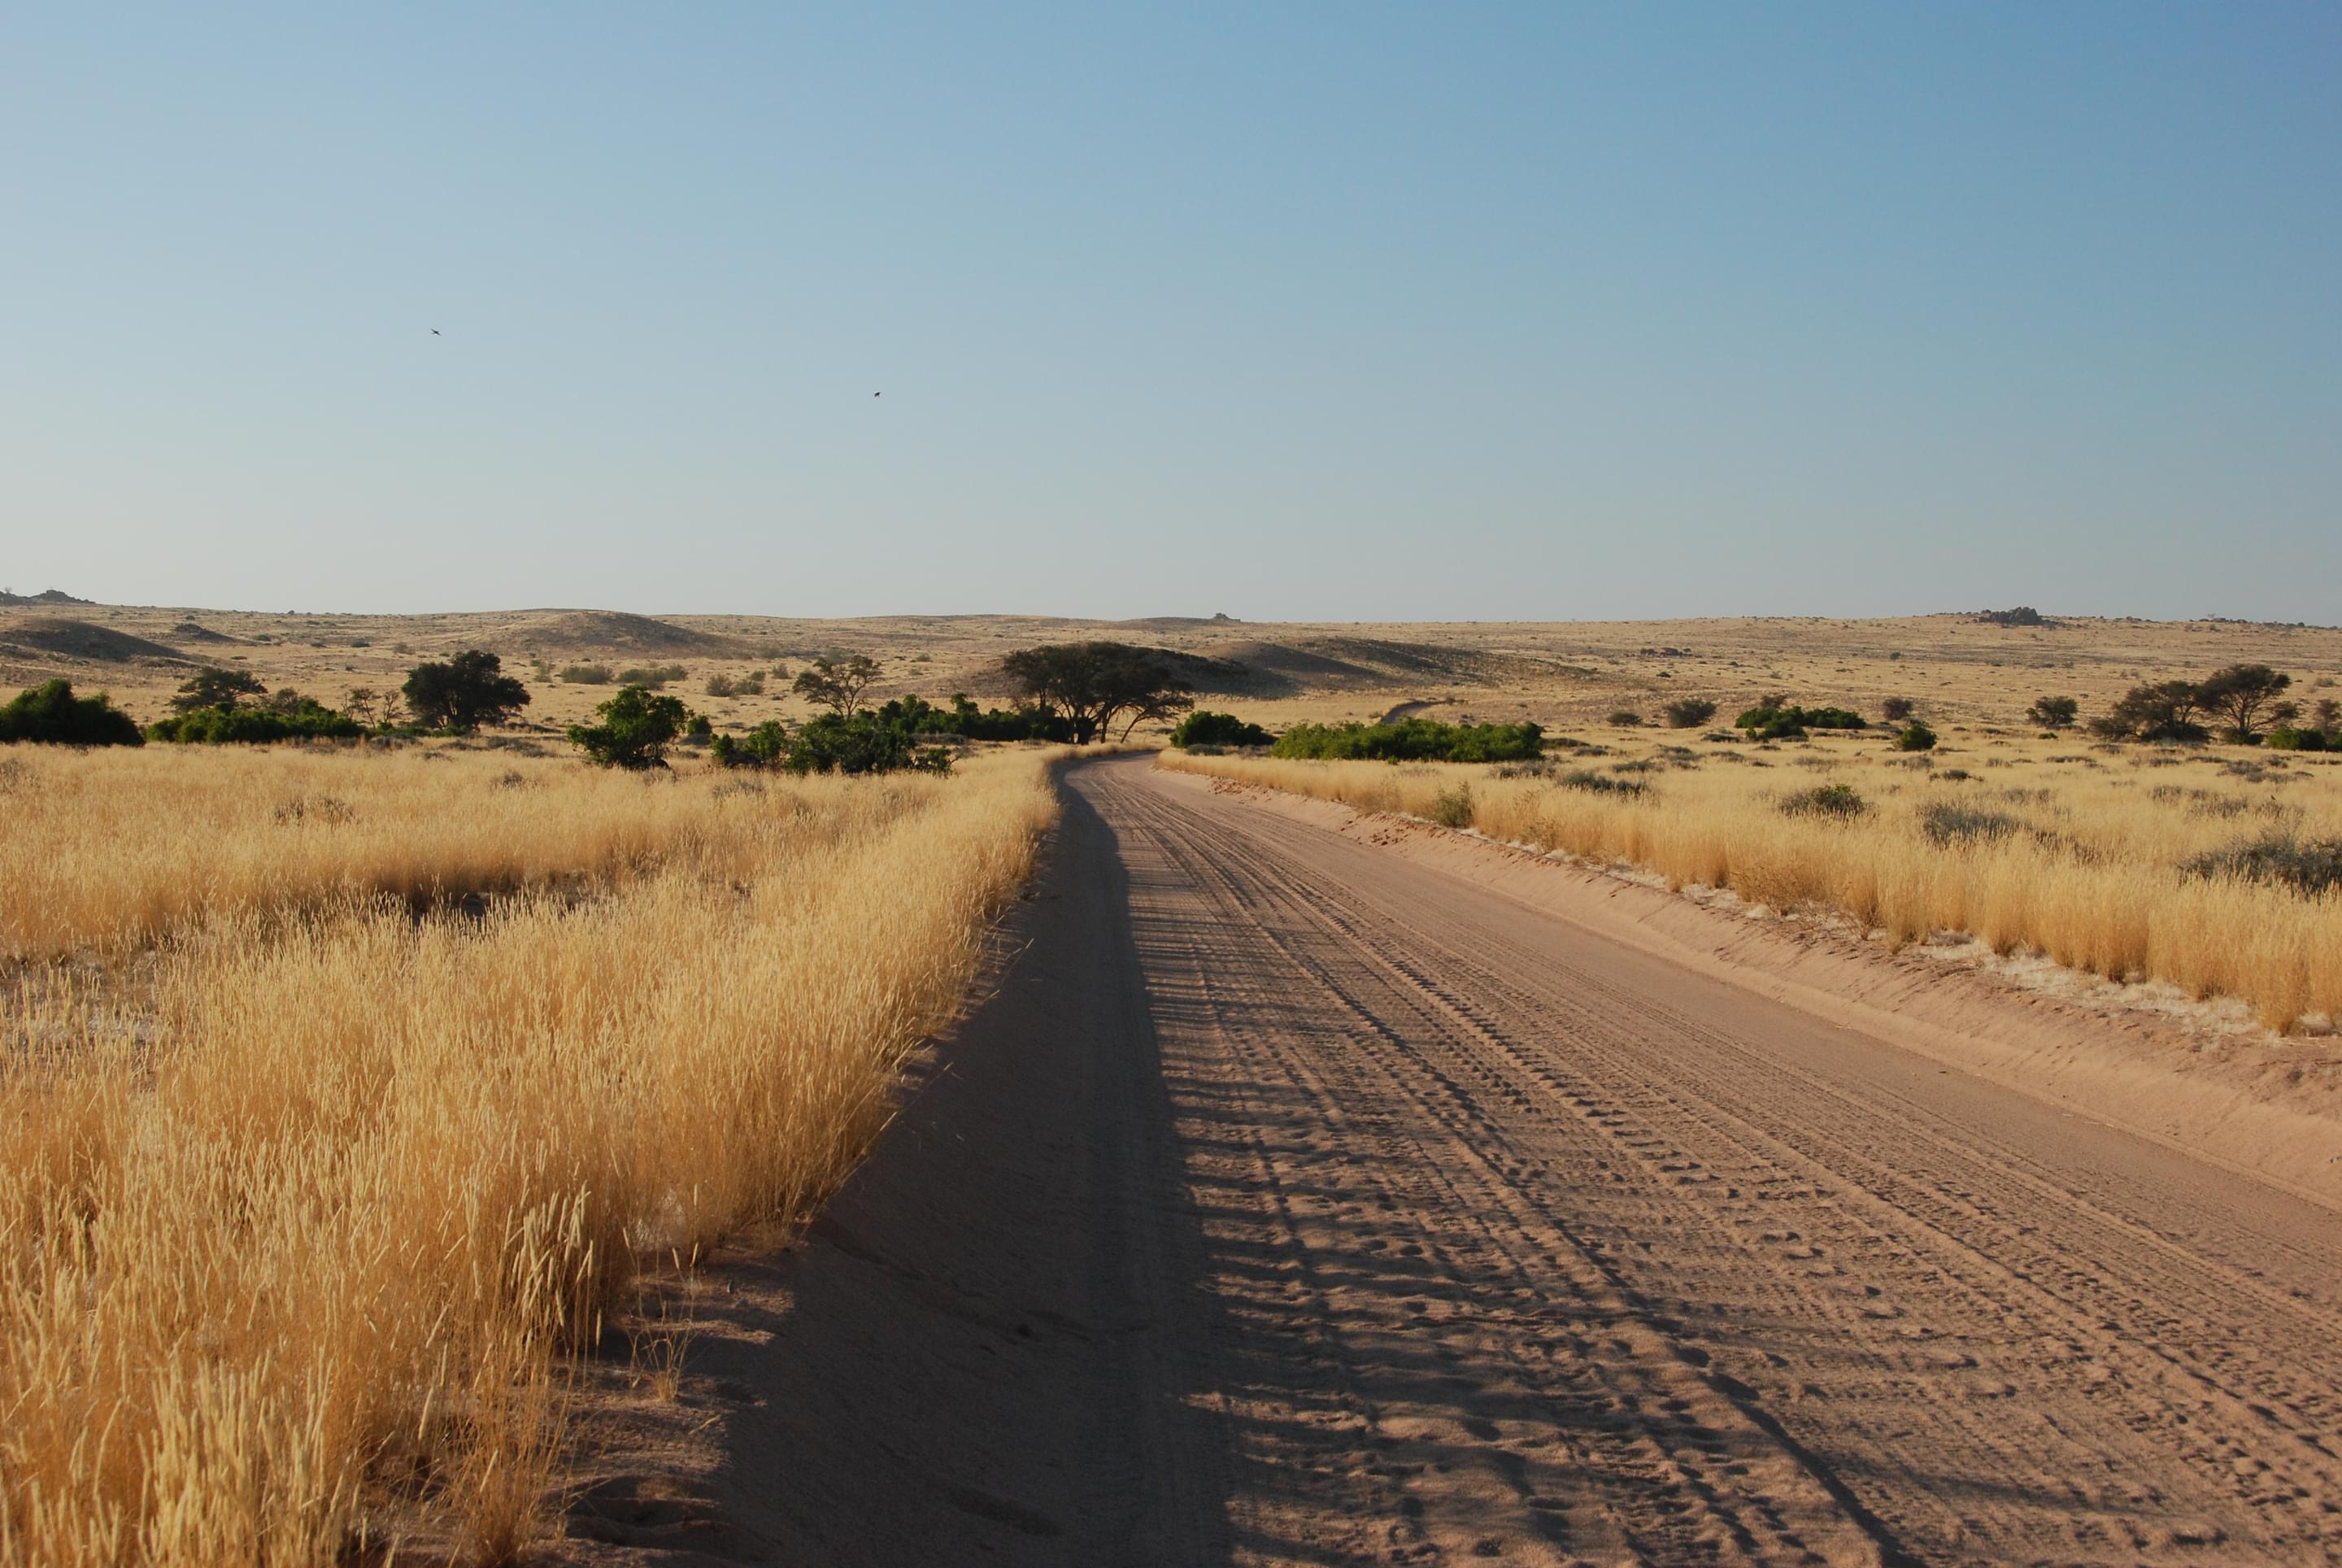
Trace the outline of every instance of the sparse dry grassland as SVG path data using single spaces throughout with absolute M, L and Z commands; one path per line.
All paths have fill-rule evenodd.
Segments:
M 1672 884 L 1723 889 L 1775 910 L 1839 912 L 1906 944 L 1940 931 L 1968 931 L 2004 954 L 2025 948 L 2112 979 L 2164 979 L 2200 997 L 2242 996 L 2271 1030 L 2342 1020 L 2342 891 L 2310 892 L 2207 866 L 2203 859 L 2253 842 L 2342 840 L 2342 772 L 2330 759 L 2221 747 L 2192 751 L 2005 735 L 1961 739 L 1924 759 L 1897 755 L 1880 733 L 1763 745 L 1633 729 L 1531 768 L 1304 761 L 1166 753 L 1166 766 L 1473 828 L 1493 839 L 1655 871 Z M 1859 810 L 1796 809 L 1813 791 L 1838 784 L 1852 789 Z
M 1024 878 L 1052 800 L 1040 752 L 978 758 L 951 779 L 734 780 L 702 773 L 650 780 L 492 751 L 179 750 L 73 754 L 11 749 L 0 859 L 8 967 L 0 981 L 0 1561 L 317 1563 L 403 1537 L 495 1562 L 537 1527 L 555 1446 L 562 1358 L 592 1342 L 638 1266 L 688 1257 L 728 1228 L 816 1204 L 881 1124 L 899 1057 L 963 1001 L 986 922 Z
M 2220 747 L 2187 753 L 2037 738 L 2022 715 L 2037 696 L 2073 694 L 2087 718 L 2128 686 L 2257 660 L 2292 672 L 2306 700 L 2342 689 L 2342 632 L 2221 623 L 1722 620 L 1638 625 L 1319 627 L 913 617 L 843 623 L 546 612 L 401 619 L 82 607 L 0 615 L 0 689 L 62 676 L 149 720 L 198 664 L 224 664 L 326 699 L 394 689 L 415 661 L 483 646 L 530 684 L 524 722 L 488 744 L 0 751 L 0 1561 L 311 1563 L 390 1541 L 492 1561 L 535 1529 L 555 1454 L 563 1358 L 593 1341 L 640 1265 L 683 1256 L 749 1218 L 802 1213 L 830 1189 L 880 1122 L 899 1055 L 965 997 L 986 921 L 1024 876 L 1051 800 L 1039 752 L 980 757 L 946 779 L 725 777 L 692 756 L 655 781 L 583 768 L 554 737 L 611 689 L 557 678 L 566 665 L 686 666 L 672 689 L 731 733 L 806 711 L 777 672 L 824 651 L 869 651 L 884 671 L 873 696 L 1000 697 L 999 656 L 1036 643 L 1106 636 L 1177 650 L 1205 704 L 1273 727 L 1412 709 L 1432 719 L 1536 722 L 1591 743 L 1536 771 L 1185 758 L 1172 765 L 1439 819 L 1788 908 L 1843 911 L 1906 942 L 1952 929 L 2086 969 L 2246 998 L 2272 1028 L 2342 1015 L 2342 898 L 2185 868 L 2255 838 L 2342 839 L 2342 775 L 2328 759 Z M 1770 746 L 1606 722 L 1690 697 L 1736 710 L 1773 691 L 1877 716 L 1885 697 L 1907 696 L 1944 743 L 1928 759 L 1897 757 L 1878 732 Z M 1839 782 L 1866 802 L 1855 815 L 1784 812 L 1783 798 Z

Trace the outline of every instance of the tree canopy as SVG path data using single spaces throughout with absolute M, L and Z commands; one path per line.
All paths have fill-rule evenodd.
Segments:
M 1192 685 L 1177 674 L 1160 651 L 1107 640 L 1093 640 L 1019 649 L 1004 658 L 1003 668 L 1022 698 L 1033 705 L 1063 717 L 1070 725 L 1076 743 L 1087 744 L 1109 730 L 1117 719 L 1126 719 L 1122 733 L 1126 738 L 1140 720 L 1171 719 L 1193 708 Z
M 792 689 L 816 705 L 826 707 L 840 717 L 852 718 L 860 708 L 866 689 L 877 679 L 881 669 L 876 660 L 865 653 L 836 658 L 820 656 L 795 678 Z
M 445 661 L 422 663 L 411 671 L 402 689 L 407 704 L 417 722 L 430 728 L 468 732 L 485 724 L 503 724 L 531 702 L 531 696 L 521 679 L 502 675 L 500 659 L 492 652 L 470 648 Z
M 2274 709 L 2280 694 L 2291 686 L 2291 678 L 2262 664 L 2239 664 L 2224 668 L 2207 679 L 2198 689 L 2198 699 L 2204 708 L 2227 720 L 2231 737 L 2248 743 L 2256 737 L 2255 726 L 2265 711 Z
M 240 697 L 263 695 L 266 688 L 257 676 L 249 671 L 205 667 L 184 683 L 168 701 L 174 710 L 183 714 L 211 708 L 235 706 Z

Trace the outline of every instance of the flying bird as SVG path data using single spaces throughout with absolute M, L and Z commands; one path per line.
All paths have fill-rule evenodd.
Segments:
M 882 394 L 878 392 L 874 392 L 874 397 L 877 397 L 882 396 Z
M 442 335 L 439 329 L 431 329 L 434 336 L 437 336 Z

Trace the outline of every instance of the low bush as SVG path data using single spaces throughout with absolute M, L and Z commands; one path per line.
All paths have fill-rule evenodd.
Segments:
M 1897 696 L 1886 699 L 1880 708 L 1884 718 L 1890 722 L 1900 724 L 1911 719 L 1917 708 L 1914 700 L 1907 697 Z
M 2326 734 L 2317 729 L 2282 725 L 2272 728 L 2266 736 L 2265 743 L 2270 749 L 2317 752 L 2329 749 L 2329 743 Z
M 1462 725 L 1410 718 L 1383 724 L 1296 725 L 1276 740 L 1270 755 L 1296 759 L 1489 762 L 1533 759 L 1542 754 L 1542 728 L 1535 723 Z
M 930 732 L 954 734 L 971 740 L 1070 742 L 1076 737 L 1072 723 L 1060 714 L 1036 708 L 980 709 L 965 693 L 955 693 L 951 710 L 926 709 L 933 715 Z
M 632 668 L 619 671 L 618 679 L 625 685 L 655 692 L 662 690 L 667 684 L 684 679 L 687 675 L 687 669 L 679 663 Z
M 1692 729 L 1705 724 L 1714 717 L 1718 705 L 1711 699 L 1686 698 L 1669 702 L 1662 711 L 1667 727 L 1676 729 Z
M 1898 733 L 1894 742 L 1896 749 L 1907 752 L 1920 752 L 1933 749 L 1937 745 L 1937 735 L 1925 724 L 1914 721 Z
M 1636 728 L 1643 724 L 1642 715 L 1635 710 L 1620 709 L 1612 712 L 1607 716 L 1607 722 L 1615 727 L 1626 728 Z
M 565 683 L 590 685 L 607 685 L 614 679 L 614 672 L 609 665 L 604 664 L 579 664 L 564 667 L 558 673 L 558 678 Z
M 311 699 L 296 697 L 271 707 L 222 706 L 200 709 L 156 722 L 146 732 L 149 739 L 164 742 L 203 744 L 257 744 L 290 739 L 355 739 L 365 731 L 349 714 L 326 708 Z
M 2225 877 L 2286 887 L 2308 897 L 2318 897 L 2342 887 L 2342 839 L 2304 839 L 2281 832 L 2263 836 L 2194 857 L 2183 864 L 2183 871 L 2200 877 Z
M 948 747 L 917 748 L 907 729 L 887 722 L 878 714 L 865 712 L 849 716 L 835 713 L 820 715 L 799 727 L 792 736 L 780 765 L 792 773 L 872 774 L 906 769 L 948 774 L 953 758 Z
M 1755 739 L 1800 739 L 1808 729 L 1858 730 L 1867 727 L 1859 714 L 1838 708 L 1808 709 L 1773 699 L 1740 713 L 1734 725 Z
M 728 768 L 776 768 L 787 752 L 786 728 L 777 720 L 767 720 L 738 740 L 729 736 L 716 736 L 711 744 L 710 756 L 718 765 Z
M 1853 786 L 1837 782 L 1792 793 L 1782 798 L 1778 805 L 1784 813 L 1795 817 L 1814 817 L 1844 820 L 1859 817 L 1867 811 L 1868 807 Z
M 1452 789 L 1443 790 L 1436 796 L 1430 814 L 1431 819 L 1442 826 L 1453 829 L 1469 828 L 1474 820 L 1474 800 L 1468 786 L 1459 785 Z
M 1233 747 L 1268 746 L 1276 739 L 1259 725 L 1242 720 L 1230 714 L 1198 709 L 1188 714 L 1170 733 L 1169 744 L 1184 749 L 1197 745 Z
M 135 722 L 111 704 L 110 697 L 103 692 L 89 698 L 75 698 L 69 682 L 55 678 L 40 686 L 25 689 L 0 709 L 0 741 L 86 746 L 140 745 L 144 739 Z

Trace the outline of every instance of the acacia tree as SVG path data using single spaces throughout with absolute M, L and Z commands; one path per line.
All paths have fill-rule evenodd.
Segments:
M 1126 739 L 1138 721 L 1168 719 L 1193 708 L 1192 685 L 1178 676 L 1159 651 L 1112 641 L 1097 640 L 1026 648 L 1006 656 L 1002 667 L 1026 701 L 1066 719 L 1077 743 L 1087 744 L 1110 729 L 1116 719 L 1127 716 L 1122 733 Z
M 183 714 L 215 707 L 234 707 L 239 697 L 264 695 L 266 689 L 258 677 L 251 672 L 205 666 L 184 683 L 168 701 L 173 709 Z
M 2071 696 L 2044 696 L 2036 699 L 2028 710 L 2028 718 L 2045 729 L 2058 729 L 2072 726 L 2078 712 L 2078 702 Z
M 2230 732 L 2237 740 L 2248 743 L 2255 739 L 2255 722 L 2277 701 L 2279 694 L 2290 687 L 2291 678 L 2264 664 L 2229 666 L 2215 673 L 2198 688 L 2198 699 L 2204 708 L 2228 721 Z
M 419 664 L 410 673 L 401 690 L 416 721 L 429 728 L 470 732 L 484 723 L 504 723 L 531 701 L 531 695 L 519 678 L 502 675 L 499 657 L 484 649 L 468 649 L 448 660 Z
M 2200 744 L 2208 738 L 2205 729 L 2193 719 L 2205 707 L 2203 688 L 2188 681 L 2176 680 L 2131 688 L 2114 704 L 2107 714 L 2090 722 L 2090 730 L 2104 739 Z
M 792 689 L 816 705 L 827 707 L 841 718 L 850 718 L 859 709 L 866 689 L 877 679 L 881 667 L 867 654 L 856 654 L 838 658 L 818 657 L 795 678 Z

